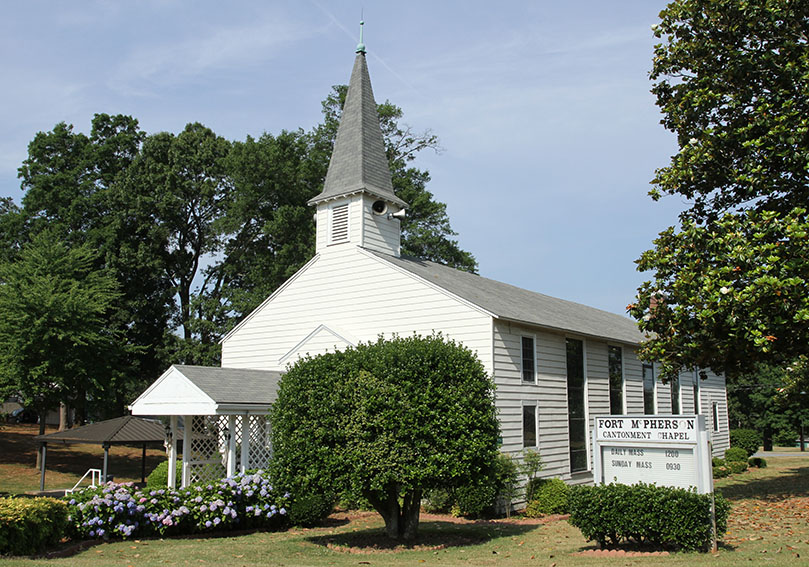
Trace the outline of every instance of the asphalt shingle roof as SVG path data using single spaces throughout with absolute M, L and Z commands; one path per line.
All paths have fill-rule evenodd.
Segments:
M 165 426 L 159 422 L 129 415 L 86 425 L 61 432 L 36 436 L 36 440 L 48 442 L 105 444 L 109 445 L 133 443 L 163 442 L 165 438 Z
M 330 162 L 322 192 L 309 201 L 310 205 L 325 200 L 360 192 L 366 192 L 403 207 L 408 205 L 394 194 L 391 177 L 378 115 L 364 53 L 360 51 L 356 57 L 342 114 Z
M 283 373 L 276 371 L 198 366 L 186 365 L 174 365 L 186 378 L 199 388 L 215 402 L 219 404 L 242 404 L 246 403 L 270 406 L 277 397 L 277 385 Z
M 626 317 L 577 303 L 531 291 L 432 262 L 412 257 L 397 257 L 373 251 L 368 252 L 427 281 L 432 283 L 502 319 L 529 324 L 540 327 L 613 340 L 625 343 L 636 344 L 643 340 L 643 336 L 634 321 Z

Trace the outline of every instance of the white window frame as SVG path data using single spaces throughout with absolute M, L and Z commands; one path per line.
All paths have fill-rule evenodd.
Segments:
M 643 409 L 644 415 L 656 415 L 658 412 L 658 406 L 657 369 L 655 363 L 642 363 L 641 374 Z M 650 366 L 652 370 L 652 414 L 646 414 L 645 393 L 645 382 L 643 374 L 643 370 L 644 366 Z
M 584 411 L 585 435 L 586 461 L 586 468 L 584 469 L 575 471 L 569 470 L 570 474 L 581 474 L 586 473 L 592 470 L 592 453 L 591 443 L 592 431 L 589 419 L 590 414 L 589 407 L 589 388 L 588 365 L 588 341 L 583 337 L 572 335 L 565 335 L 565 349 L 567 349 L 567 339 L 579 340 L 582 344 L 582 359 Z M 567 382 L 567 357 L 565 354 L 565 388 L 566 400 L 569 412 L 570 397 Z M 568 423 L 568 453 L 570 449 L 570 427 Z
M 536 336 L 531 334 L 520 334 L 520 381 L 524 384 L 537 384 L 537 351 Z M 523 339 L 531 339 L 533 350 L 532 354 L 533 368 L 533 379 L 529 381 L 524 378 L 525 374 L 523 344 Z
M 673 406 L 670 408 L 672 415 L 682 415 L 683 414 L 682 385 L 681 377 L 678 373 L 677 380 L 677 390 L 676 394 L 678 406 L 679 413 L 675 414 Z M 673 390 L 674 386 L 673 382 L 670 379 L 669 383 L 670 387 L 670 403 L 674 398 L 674 394 Z
M 625 357 L 625 353 L 623 345 L 607 344 L 608 353 L 607 351 L 608 357 L 607 356 L 608 364 L 608 401 L 611 389 L 609 381 L 609 351 L 610 347 L 619 348 L 621 353 L 621 410 L 623 415 L 626 415 L 627 409 L 626 391 L 627 383 L 626 385 Z M 611 406 L 611 399 L 610 404 Z
M 521 443 L 522 449 L 539 449 L 540 444 L 539 425 L 539 414 L 538 410 L 539 404 L 535 401 L 522 401 L 520 408 Z M 525 418 L 526 408 L 533 408 L 535 435 L 535 445 L 526 445 L 525 436 Z

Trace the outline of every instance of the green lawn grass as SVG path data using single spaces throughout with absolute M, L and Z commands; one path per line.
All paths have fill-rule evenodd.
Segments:
M 519 521 L 460 522 L 448 517 L 424 516 L 419 541 L 412 547 L 386 548 L 381 519 L 373 512 L 333 518 L 327 526 L 309 529 L 292 529 L 278 533 L 261 532 L 222 537 L 160 539 L 112 542 L 95 545 L 68 557 L 47 559 L 12 558 L 0 559 L 0 567 L 69 566 L 74 567 L 196 565 L 380 566 L 395 565 L 468 565 L 615 566 L 702 565 L 714 567 L 737 566 L 741 564 L 785 566 L 806 565 L 809 557 L 809 457 L 796 456 L 767 458 L 770 466 L 716 481 L 717 488 L 731 500 L 732 507 L 727 538 L 716 554 L 676 553 L 669 556 L 613 557 L 575 555 L 581 551 L 596 548 L 592 543 L 585 541 L 578 530 L 562 519 L 539 525 Z

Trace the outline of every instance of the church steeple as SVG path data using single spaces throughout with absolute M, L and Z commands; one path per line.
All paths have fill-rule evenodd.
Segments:
M 399 255 L 400 223 L 408 204 L 394 194 L 385 146 L 366 62 L 365 47 L 361 37 L 359 43 L 339 126 L 322 193 L 309 200 L 309 205 L 317 205 L 318 237 L 318 253 L 328 245 L 352 242 L 359 245 Z M 328 222 L 328 236 L 323 230 L 322 222 Z M 357 208 L 357 212 L 350 215 L 351 208 Z M 382 233 L 384 244 L 376 235 Z

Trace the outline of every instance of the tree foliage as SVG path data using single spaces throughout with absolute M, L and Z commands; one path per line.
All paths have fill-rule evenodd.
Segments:
M 763 438 L 765 447 L 771 449 L 775 436 L 791 436 L 793 440 L 799 436 L 802 426 L 809 425 L 809 395 L 787 388 L 791 380 L 789 368 L 780 368 L 759 364 L 754 371 L 740 375 L 727 388 L 729 421 L 732 428 L 751 429 L 757 431 Z
M 110 274 L 95 270 L 93 253 L 87 245 L 70 249 L 51 233 L 41 231 L 22 249 L 17 260 L 0 264 L 0 396 L 18 395 L 24 404 L 34 407 L 41 416 L 64 400 L 81 406 L 85 400 L 79 398 L 98 389 L 100 379 L 109 369 L 106 361 L 113 359 L 123 344 L 117 334 L 106 326 L 106 315 L 118 295 L 118 283 Z M 44 418 L 40 423 L 40 431 L 44 432 Z
M 679 226 L 665 229 L 638 261 L 638 270 L 653 272 L 653 279 L 644 283 L 629 310 L 649 336 L 641 355 L 662 362 L 664 377 L 674 376 L 683 367 L 708 367 L 731 376 L 751 370 L 758 361 L 804 368 L 809 349 L 809 220 L 806 209 L 809 198 L 809 26 L 809 4 L 787 0 L 677 0 L 664 9 L 654 34 L 663 40 L 656 48 L 651 75 L 664 126 L 676 134 L 680 150 L 666 167 L 657 170 L 651 195 L 656 200 L 666 194 L 683 196 L 691 204 L 681 215 Z
M 477 358 L 467 348 L 438 336 L 385 339 L 298 362 L 283 376 L 271 415 L 275 466 L 280 478 L 293 488 L 293 498 L 310 494 L 336 495 L 344 491 L 363 495 L 384 518 L 388 534 L 394 538 L 413 538 L 417 534 L 420 501 L 424 490 L 468 485 L 491 472 L 497 455 L 498 426 L 494 405 L 494 387 Z

